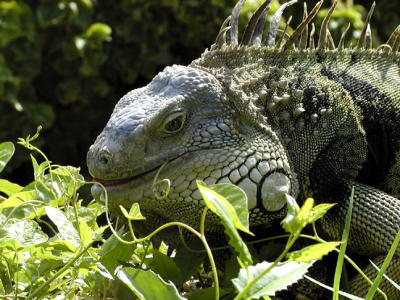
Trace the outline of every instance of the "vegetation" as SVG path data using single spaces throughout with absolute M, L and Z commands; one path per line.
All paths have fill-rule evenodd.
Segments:
M 4 179 L 0 180 L 0 239 L 0 299 L 127 299 L 135 295 L 140 299 L 218 299 L 224 295 L 236 300 L 262 297 L 266 299 L 304 277 L 308 269 L 325 255 L 334 250 L 339 252 L 334 285 L 331 289 L 337 300 L 344 257 L 357 269 L 356 265 L 344 255 L 351 216 L 351 203 L 342 242 L 327 242 L 318 237 L 314 225 L 334 204 L 320 204 L 315 207 L 312 199 L 307 199 L 301 209 L 293 198 L 287 196 L 288 214 L 281 223 L 287 234 L 260 239 L 250 244 L 261 243 L 276 239 L 286 239 L 286 244 L 273 262 L 269 262 L 250 249 L 239 234 L 238 230 L 250 235 L 246 194 L 238 187 L 228 184 L 218 184 L 207 186 L 199 180 L 197 185 L 206 204 L 198 231 L 185 224 L 178 222 L 166 223 L 144 238 L 137 238 L 131 221 L 145 222 L 137 202 L 128 211 L 121 206 L 129 230 L 115 229 L 108 218 L 107 193 L 103 194 L 106 206 L 93 202 L 84 207 L 77 191 L 81 186 L 95 183 L 85 182 L 77 167 L 53 165 L 41 150 L 31 143 L 39 136 L 39 130 L 34 136 L 19 140 L 19 144 L 40 155 L 40 162 L 31 154 L 34 180 L 24 187 Z M 210 247 L 204 227 L 205 218 L 208 210 L 220 217 L 229 241 L 229 248 L 235 251 L 223 270 L 217 270 L 213 251 Z M 150 239 L 172 225 L 190 231 L 203 244 L 203 250 L 193 250 L 182 240 L 183 247 L 172 251 L 163 243 L 155 248 Z M 400 234 L 398 234 L 378 276 L 372 286 L 366 299 L 372 299 L 385 269 L 388 265 L 400 240 Z M 0 173 L 14 154 L 14 144 L 10 142 L 0 143 Z M 315 243 L 293 252 L 292 247 L 299 238 L 311 240 Z M 99 226 L 95 220 L 105 212 L 108 226 Z M 306 225 L 314 227 L 314 236 L 300 233 Z M 108 228 L 113 232 L 107 239 L 104 231 Z M 189 287 L 195 283 L 202 283 L 200 288 Z M 346 295 L 351 299 L 360 299 L 351 295 Z

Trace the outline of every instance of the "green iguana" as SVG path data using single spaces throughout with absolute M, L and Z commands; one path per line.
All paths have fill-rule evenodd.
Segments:
M 338 204 L 317 224 L 319 233 L 330 240 L 340 240 L 342 233 L 352 187 L 354 187 L 354 203 L 348 251 L 363 255 L 381 263 L 400 227 L 400 25 L 386 43 L 375 49 L 371 48 L 370 20 L 374 6 L 370 10 L 357 45 L 351 48 L 345 46 L 346 29 L 336 47 L 327 26 L 337 2 L 333 4 L 321 26 L 318 42 L 314 35 L 315 27 L 307 28 L 322 5 L 322 0 L 309 12 L 305 9 L 303 20 L 291 35 L 277 29 L 283 10 L 297 0 L 285 3 L 274 13 L 266 36 L 261 35 L 271 0 L 266 0 L 252 16 L 239 43 L 238 38 L 238 15 L 245 0 L 240 0 L 233 10 L 232 14 L 223 24 L 214 44 L 188 66 L 172 65 L 160 73 L 146 86 L 131 91 L 118 102 L 106 126 L 90 149 L 87 159 L 90 174 L 107 189 L 110 208 L 118 210 L 118 205 L 138 202 L 147 219 L 146 224 L 150 229 L 169 221 L 179 221 L 197 227 L 204 207 L 201 195 L 196 187 L 196 178 L 208 183 L 234 183 L 247 193 L 251 225 L 271 226 L 286 215 L 285 193 L 297 198 L 300 203 L 310 195 L 318 202 L 333 202 Z M 164 162 L 168 162 L 159 175 L 170 180 L 170 192 L 164 200 L 153 195 L 152 184 L 156 173 Z M 386 273 L 394 280 L 400 280 L 400 248 Z M 358 276 L 351 281 L 351 292 L 363 296 L 369 285 Z M 221 229 L 218 218 L 209 215 L 206 224 L 206 232 L 219 234 Z M 400 299 L 400 294 L 385 280 L 381 285 L 391 299 Z M 99 200 L 101 189 L 95 184 L 91 190 L 94 197 Z M 375 271 L 367 267 L 367 275 Z

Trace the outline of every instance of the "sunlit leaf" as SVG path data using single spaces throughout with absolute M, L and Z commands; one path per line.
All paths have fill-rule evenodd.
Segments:
M 37 223 L 31 220 L 10 219 L 4 227 L 0 231 L 0 240 L 7 238 L 13 239 L 19 242 L 23 246 L 28 246 L 42 243 L 47 241 L 48 237 L 41 229 Z
M 145 220 L 145 218 L 141 213 L 140 208 L 138 203 L 133 203 L 130 209 L 129 214 L 126 210 L 121 204 L 120 207 L 120 208 L 124 216 L 129 220 Z
M 13 155 L 15 151 L 15 148 L 13 143 L 11 142 L 2 142 L 4 143 L 0 143 L 0 172 L 2 172 L 4 168 Z
M 246 193 L 242 189 L 237 186 L 230 184 L 223 183 L 221 184 L 214 184 L 208 187 L 222 196 L 233 206 L 239 219 L 241 224 L 249 231 L 249 221 L 248 202 Z
M 111 27 L 106 24 L 102 23 L 95 23 L 91 25 L 90 25 L 85 34 L 86 37 L 89 38 L 94 38 L 99 39 L 105 41 L 110 41 L 111 39 L 111 35 L 112 31 Z
M 77 247 L 79 247 L 81 243 L 80 238 L 78 232 L 71 222 L 68 220 L 62 211 L 54 207 L 48 206 L 46 206 L 45 209 L 47 215 L 51 220 L 57 227 L 60 235 L 61 235 L 62 239 L 68 240 L 69 241 Z
M 23 187 L 17 184 L 11 182 L 5 179 L 0 179 L 0 192 L 2 192 L 8 196 L 10 196 L 21 191 L 23 188 Z
M 293 260 L 299 262 L 311 262 L 315 260 L 321 260 L 323 256 L 328 254 L 330 252 L 342 242 L 327 242 L 325 243 L 320 243 L 308 246 L 303 248 L 303 249 L 291 252 L 287 254 L 288 261 L 289 260 Z
M 80 239 L 82 243 L 83 246 L 85 246 L 89 244 L 93 241 L 93 233 L 91 227 L 89 227 L 87 223 L 82 219 L 80 219 L 79 223 L 80 235 Z
M 135 294 L 139 299 L 153 300 L 157 300 L 161 299 L 166 300 L 184 300 L 185 298 L 181 297 L 178 292 L 176 288 L 172 283 L 168 283 L 164 281 L 161 277 L 150 270 L 145 271 L 143 270 L 126 267 L 124 268 L 118 268 L 116 271 L 116 276 L 130 288 Z
M 297 220 L 296 217 L 297 214 L 300 209 L 295 199 L 291 196 L 286 194 L 287 206 L 287 213 L 285 218 L 281 221 L 282 226 L 287 232 L 292 233 L 296 232 L 299 229 L 300 225 Z
M 230 237 L 229 244 L 239 253 L 239 257 L 244 261 L 250 264 L 252 263 L 252 259 L 250 254 L 246 245 L 238 233 L 237 228 L 249 234 L 253 234 L 248 231 L 240 221 L 233 206 L 222 196 L 217 193 L 209 188 L 201 181 L 197 180 L 197 185 L 207 207 L 213 212 L 221 218 L 221 222 L 224 226 L 226 234 Z
M 334 204 L 336 203 L 324 203 L 317 205 L 312 208 L 311 214 L 309 218 L 309 223 L 312 223 L 319 219 L 327 213 L 329 209 L 336 205 Z
M 300 280 L 307 271 L 309 267 L 311 267 L 312 263 L 300 263 L 293 261 L 282 263 L 272 269 L 259 280 L 255 284 L 249 291 L 245 298 L 257 299 L 263 296 L 274 296 L 276 292 L 285 289 L 290 285 Z M 237 291 L 240 292 L 247 286 L 249 282 L 255 278 L 272 265 L 273 264 L 265 261 L 254 266 L 248 266 L 248 272 L 244 269 L 240 270 L 238 278 L 233 279 L 232 281 Z

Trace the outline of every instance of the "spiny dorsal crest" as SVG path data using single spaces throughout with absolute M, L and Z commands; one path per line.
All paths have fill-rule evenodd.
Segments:
M 267 33 L 263 36 L 265 22 L 272 0 L 266 0 L 253 14 L 247 25 L 239 44 L 238 31 L 238 20 L 240 11 L 246 0 L 239 0 L 231 14 L 223 23 L 215 42 L 211 47 L 210 51 L 206 50 L 198 60 L 193 61 L 191 65 L 213 74 L 227 87 L 227 97 L 222 100 L 232 99 L 239 112 L 248 115 L 248 119 L 253 120 L 257 123 L 263 123 L 268 115 L 273 115 L 277 122 L 288 120 L 288 116 L 297 116 L 305 113 L 301 101 L 303 90 L 299 88 L 297 75 L 289 73 L 284 67 L 290 59 L 309 60 L 320 54 L 339 56 L 352 51 L 363 52 L 367 55 L 377 56 L 383 54 L 392 56 L 397 60 L 399 59 L 400 37 L 400 24 L 394 31 L 386 43 L 372 50 L 370 21 L 375 7 L 374 2 L 367 16 L 357 44 L 353 49 L 345 46 L 346 35 L 350 29 L 350 24 L 346 27 L 336 47 L 328 27 L 329 21 L 337 4 L 338 0 L 334 1 L 321 25 L 318 39 L 315 38 L 315 27 L 312 22 L 322 5 L 320 0 L 308 13 L 306 3 L 304 3 L 303 19 L 290 36 L 286 31 L 290 18 L 284 30 L 278 30 L 284 9 L 298 1 L 292 0 L 281 5 L 272 16 Z M 286 109 L 291 101 L 290 112 Z M 315 93 L 323 93 L 322 89 Z
M 309 13 L 307 9 L 306 3 L 304 3 L 304 10 L 303 19 L 291 35 L 286 34 L 286 29 L 282 31 L 277 28 L 279 24 L 284 10 L 289 6 L 297 2 L 297 0 L 292 0 L 281 5 L 276 11 L 272 17 L 268 31 L 261 44 L 264 25 L 266 21 L 266 17 L 270 8 L 272 0 L 267 0 L 255 11 L 247 25 L 240 43 L 238 41 L 238 20 L 240 11 L 246 0 L 240 0 L 233 9 L 231 16 L 228 17 L 222 25 L 219 33 L 217 36 L 215 44 L 212 45 L 211 50 L 222 50 L 228 47 L 236 47 L 258 45 L 263 45 L 268 47 L 277 48 L 283 51 L 291 49 L 299 50 L 306 49 L 313 49 L 314 38 L 313 31 L 308 35 L 308 24 L 310 24 L 320 9 L 323 1 L 319 1 Z M 344 31 L 340 40 L 337 49 L 328 28 L 329 20 L 339 0 L 335 0 L 324 19 L 321 26 L 317 48 L 318 50 L 331 49 L 344 50 L 344 43 L 348 29 Z M 356 47 L 358 49 L 370 49 L 372 40 L 370 22 L 375 6 L 375 1 L 371 7 L 367 16 Z M 381 49 L 395 53 L 399 51 L 400 45 L 400 24 L 394 31 L 386 43 L 379 46 L 377 50 Z M 276 41 L 278 35 L 281 37 Z

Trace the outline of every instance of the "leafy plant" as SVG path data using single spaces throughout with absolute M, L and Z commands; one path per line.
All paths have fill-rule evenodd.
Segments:
M 91 202 L 84 207 L 78 192 L 81 187 L 93 183 L 85 182 L 78 168 L 53 164 L 40 149 L 33 145 L 39 134 L 40 127 L 35 135 L 20 139 L 18 143 L 40 157 L 31 154 L 34 180 L 24 187 L 4 179 L 0 179 L 0 298 L 8 299 L 15 298 L 38 299 L 49 298 L 75 299 L 89 296 L 94 299 L 127 298 L 134 294 L 140 299 L 188 299 L 192 300 L 210 298 L 218 299 L 225 294 L 236 300 L 245 299 L 269 298 L 302 278 L 307 279 L 333 291 L 335 297 L 340 294 L 352 299 L 361 298 L 338 291 L 343 258 L 361 272 L 351 259 L 344 254 L 348 236 L 351 213 L 351 205 L 347 216 L 343 242 L 326 242 L 317 235 L 314 224 L 320 218 L 331 208 L 333 204 L 321 204 L 314 206 L 314 201 L 308 198 L 300 208 L 293 198 L 287 195 L 288 212 L 281 224 L 288 234 L 265 238 L 246 243 L 237 230 L 250 235 L 246 194 L 238 187 L 228 184 L 218 184 L 207 186 L 201 181 L 196 182 L 206 205 L 204 209 L 198 231 L 184 223 L 172 222 L 163 225 L 144 238 L 136 238 L 132 222 L 144 222 L 145 218 L 141 215 L 139 205 L 135 202 L 129 211 L 120 207 L 129 229 L 114 229 L 107 212 L 107 195 L 103 194 L 106 206 Z M 204 228 L 204 224 L 208 210 L 219 216 L 229 242 L 225 249 L 232 248 L 234 252 L 225 270 L 217 269 L 214 254 L 216 249 L 211 249 Z M 164 242 L 155 249 L 150 239 L 172 225 L 184 228 L 196 236 L 205 250 L 192 250 L 183 239 L 183 244 L 172 252 Z M 340 252 L 333 289 L 306 275 L 307 271 L 315 262 L 331 251 Z M 254 254 L 249 245 L 283 238 L 287 239 L 285 246 L 275 259 L 269 262 Z M 371 300 L 400 240 L 399 233 L 374 282 L 367 279 L 372 285 L 367 296 Z M 15 152 L 13 142 L 0 143 L 0 173 Z M 154 179 L 154 191 L 161 197 L 165 197 L 169 187 L 169 180 L 158 181 Z M 293 245 L 300 238 L 317 242 L 298 250 L 292 250 Z M 99 226 L 95 220 L 106 211 L 107 226 Z M 302 234 L 302 230 L 310 224 L 314 229 L 314 236 Z M 114 233 L 105 240 L 104 234 L 107 227 Z M 192 288 L 196 283 L 202 286 Z M 207 265 L 212 269 L 209 273 Z

